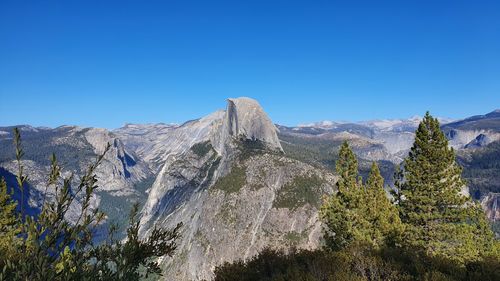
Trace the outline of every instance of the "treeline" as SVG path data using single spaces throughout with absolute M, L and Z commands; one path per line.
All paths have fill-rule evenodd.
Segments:
M 315 251 L 293 251 L 289 253 L 267 250 L 251 260 L 224 264 L 216 269 L 215 273 L 217 281 L 239 280 L 500 280 L 500 244 L 495 240 L 491 227 L 479 205 L 466 195 L 465 183 L 461 176 L 462 170 L 456 162 L 455 152 L 450 148 L 437 120 L 427 113 L 417 129 L 414 143 L 408 156 L 397 170 L 394 180 L 396 185 L 389 199 L 384 188 L 384 182 L 377 165 L 373 164 L 367 180 L 363 182 L 359 175 L 357 159 L 347 143 L 341 146 L 336 166 L 339 177 L 336 194 L 326 197 L 320 211 L 320 217 L 324 225 L 324 247 Z
M 99 155 L 80 177 L 77 186 L 72 185 L 74 175 L 64 176 L 54 154 L 50 161 L 50 172 L 47 178 L 47 184 L 39 214 L 33 215 L 26 214 L 27 182 L 30 176 L 25 174 L 21 159 L 24 153 L 18 128 L 14 132 L 15 154 L 18 166 L 16 178 L 17 186 L 8 187 L 4 178 L 0 179 L 0 280 L 27 280 L 34 281 L 57 280 L 137 280 L 153 275 L 161 275 L 161 270 L 157 261 L 157 257 L 172 256 L 176 248 L 176 240 L 179 236 L 181 224 L 172 229 L 153 228 L 148 237 L 144 239 L 139 238 L 138 204 L 134 205 L 130 213 L 126 241 L 116 238 L 116 226 L 109 227 L 104 243 L 96 245 L 94 241 L 99 228 L 103 227 L 106 215 L 98 209 L 91 207 L 91 200 L 98 188 L 95 172 L 109 148 L 109 143 L 103 154 Z M 14 188 L 19 189 L 21 200 L 14 200 L 11 195 Z M 78 211 L 72 220 L 68 220 L 71 210 L 76 208 Z
M 462 153 L 465 155 L 460 155 L 459 159 L 465 168 L 464 169 L 464 176 L 468 181 L 471 188 L 471 192 L 476 199 L 479 199 L 491 192 L 497 193 L 500 192 L 500 141 L 496 141 L 487 145 L 487 146 L 476 149 L 473 154 Z

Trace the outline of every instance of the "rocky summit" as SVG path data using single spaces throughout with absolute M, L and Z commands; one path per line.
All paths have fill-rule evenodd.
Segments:
M 176 259 L 166 261 L 167 274 L 179 280 L 195 280 L 210 279 L 214 268 L 223 261 L 230 261 L 252 257 L 265 247 L 283 248 L 290 246 L 312 248 L 318 245 L 321 228 L 316 214 L 323 194 L 333 192 L 334 176 L 329 172 L 289 158 L 284 155 L 277 134 L 277 129 L 257 102 L 248 98 L 228 99 L 227 109 L 223 112 L 217 112 L 205 118 L 189 122 L 176 129 L 187 133 L 177 146 L 185 148 L 169 152 L 165 163 L 152 187 L 142 213 L 141 230 L 145 235 L 156 223 L 170 228 L 180 222 L 184 224 L 183 233 Z
M 219 131 L 220 138 L 219 140 L 215 140 L 217 149 L 220 153 L 224 150 L 224 146 L 231 142 L 231 138 L 243 137 L 247 139 L 264 142 L 267 148 L 282 151 L 282 148 L 280 142 L 276 133 L 277 129 L 257 101 L 249 98 L 238 98 L 236 99 L 228 99 L 227 107 L 221 130 Z

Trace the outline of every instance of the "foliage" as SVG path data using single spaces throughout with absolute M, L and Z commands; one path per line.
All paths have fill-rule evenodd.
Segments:
M 358 177 L 358 162 L 356 157 L 346 141 L 342 145 L 340 149 L 338 159 L 336 163 L 336 171 L 340 178 L 336 185 L 340 192 L 345 192 L 351 189 L 358 189 L 357 183 Z
M 244 167 L 240 167 L 235 164 L 231 169 L 230 173 L 223 177 L 218 179 L 213 188 L 216 189 L 221 190 L 227 193 L 237 193 L 246 183 L 246 170 Z
M 113 233 L 109 234 L 111 243 L 104 244 L 90 251 L 90 255 L 96 258 L 95 263 L 91 263 L 89 267 L 101 280 L 138 280 L 151 274 L 161 274 L 161 270 L 159 266 L 158 261 L 154 258 L 165 256 L 172 256 L 177 247 L 175 241 L 179 236 L 180 224 L 173 229 L 167 230 L 162 229 L 155 226 L 146 240 L 139 239 L 139 231 L 140 225 L 137 217 L 139 204 L 135 204 L 130 213 L 130 223 L 127 232 L 127 238 L 125 243 L 113 239 Z
M 52 155 L 50 173 L 48 177 L 46 195 L 49 190 L 54 193 L 54 199 L 44 198 L 40 213 L 35 216 L 25 214 L 23 208 L 15 218 L 16 236 L 2 230 L 0 244 L 5 246 L 5 241 L 16 240 L 16 243 L 8 244 L 5 252 L 14 254 L 0 256 L 0 280 L 137 280 L 142 276 L 161 273 L 155 258 L 166 255 L 172 256 L 176 248 L 175 240 L 178 238 L 180 225 L 170 231 L 155 227 L 147 239 L 140 239 L 138 234 L 139 226 L 136 216 L 137 212 L 137 204 L 131 213 L 126 242 L 120 242 L 114 239 L 114 228 L 110 228 L 108 240 L 103 245 L 94 245 L 93 240 L 96 230 L 103 222 L 105 216 L 100 210 L 91 208 L 90 202 L 98 187 L 95 172 L 109 148 L 109 143 L 103 154 L 99 155 L 80 178 L 77 186 L 72 186 L 74 175 L 62 177 L 62 170 L 57 161 L 55 155 Z M 16 128 L 15 133 L 16 156 L 18 165 L 17 183 L 24 198 L 24 187 L 28 179 L 21 161 L 23 154 L 19 132 Z M 79 217 L 73 223 L 67 220 L 68 211 L 78 203 L 80 206 Z M 8 210 L 12 205 L 8 198 L 0 201 L 2 210 Z M 2 191 L 6 188 L 2 181 Z M 2 192 L 3 199 L 7 193 Z M 7 222 L 12 223 L 12 218 Z
M 17 204 L 14 200 L 12 200 L 7 188 L 4 178 L 0 178 L 0 252 L 5 258 L 9 258 L 15 254 L 12 250 L 12 245 L 17 244 L 18 240 L 17 236 L 20 232 L 20 228 L 17 222 L 17 217 L 15 212 Z M 4 260 L 0 259 L 0 268 L 3 268 L 4 264 Z
M 476 149 L 471 152 L 467 151 L 463 152 L 458 155 L 460 164 L 464 167 L 463 176 L 467 181 L 471 193 L 475 199 L 480 199 L 484 196 L 488 195 L 489 192 L 500 193 L 500 177 L 497 176 L 500 174 L 500 141 L 496 141 L 487 145 L 487 146 Z
M 454 150 L 448 146 L 448 142 L 444 134 L 440 129 L 438 120 L 427 113 L 417 129 L 414 143 L 408 156 L 404 161 L 402 169 L 397 175 L 397 187 L 398 191 L 396 195 L 401 219 L 406 227 L 401 240 L 407 248 L 421 249 L 428 256 L 438 256 L 454 260 L 460 263 L 478 260 L 492 249 L 493 235 L 482 209 L 468 197 L 461 193 L 465 183 L 461 176 L 461 169 L 456 162 Z
M 358 180 L 358 165 L 356 157 L 350 148 L 347 142 L 344 142 L 341 147 L 336 165 L 336 169 L 337 173 L 340 177 L 336 184 L 338 192 L 326 199 L 320 211 L 321 218 L 325 225 L 325 239 L 327 246 L 333 249 L 341 249 L 347 246 L 353 241 L 362 237 L 355 237 L 360 233 L 356 230 L 365 229 L 368 223 L 361 212 L 361 197 L 363 192 L 361 184 L 361 180 Z
M 204 142 L 202 142 L 194 144 L 191 148 L 191 152 L 192 151 L 199 157 L 203 157 L 207 155 L 213 148 L 209 140 Z
M 387 243 L 392 244 L 396 242 L 403 229 L 396 206 L 395 206 L 388 200 L 386 191 L 384 189 L 384 180 L 380 173 L 377 163 L 373 163 L 369 176 L 366 183 L 365 194 L 365 219 L 369 222 L 370 226 L 367 231 L 369 241 L 375 246 L 379 247 Z
M 308 176 L 298 176 L 294 177 L 292 181 L 283 186 L 280 190 L 278 190 L 276 198 L 273 203 L 273 207 L 278 208 L 287 208 L 294 210 L 298 208 L 307 204 L 315 207 L 319 207 L 321 199 L 321 186 L 323 185 L 323 181 L 316 175 L 312 175 Z
M 337 154 L 333 147 L 339 147 L 342 143 L 334 141 L 317 138 L 302 138 L 287 134 L 280 134 L 279 139 L 287 157 L 301 161 L 312 165 L 325 167 L 331 170 L 335 169 L 335 162 Z
M 320 211 L 321 218 L 325 225 L 325 240 L 328 247 L 332 249 L 341 249 L 354 242 L 361 242 L 368 243 L 376 247 L 380 247 L 394 240 L 401 230 L 401 224 L 396 209 L 388 199 L 383 188 L 384 182 L 377 165 L 373 163 L 366 185 L 363 185 L 361 180 L 358 175 L 357 159 L 346 141 L 341 147 L 338 160 L 336 166 L 337 172 L 340 177 L 337 183 L 338 192 L 326 199 Z
M 500 259 L 490 257 L 480 262 L 468 263 L 465 268 L 452 261 L 433 257 L 423 256 L 411 251 L 400 248 L 390 247 L 384 247 L 377 249 L 365 244 L 352 244 L 346 248 L 338 251 L 320 250 L 308 251 L 310 250 L 293 251 L 286 253 L 279 251 L 267 249 L 248 261 L 238 261 L 223 264 L 215 269 L 215 281 L 230 281 L 234 280 L 249 281 L 262 281 L 305 280 L 311 281 L 338 280 L 346 281 L 403 280 L 424 280 L 473 281 L 477 280 L 486 281 L 500 280 Z
M 287 157 L 306 163 L 316 167 L 325 168 L 329 170 L 335 171 L 335 164 L 338 157 L 338 153 L 344 141 L 329 138 L 313 137 L 303 137 L 292 134 L 284 133 L 280 133 L 279 137 L 283 149 Z M 392 183 L 392 176 L 394 173 L 394 166 L 392 162 L 384 160 L 377 161 L 382 175 L 386 179 L 387 183 Z M 358 161 L 360 175 L 367 179 L 371 166 L 372 162 L 361 158 Z

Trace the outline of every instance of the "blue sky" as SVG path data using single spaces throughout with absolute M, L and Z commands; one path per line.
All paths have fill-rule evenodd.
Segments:
M 224 107 L 226 97 L 248 96 L 258 99 L 275 122 L 287 125 L 323 120 L 363 120 L 379 118 L 406 118 L 430 110 L 433 115 L 456 118 L 485 113 L 500 107 L 500 1 L 425 0 L 411 1 L 177 1 L 36 1 L 2 0 L 0 4 L 0 125 L 26 124 L 52 126 L 67 124 L 115 128 L 125 123 L 180 122 L 202 116 Z

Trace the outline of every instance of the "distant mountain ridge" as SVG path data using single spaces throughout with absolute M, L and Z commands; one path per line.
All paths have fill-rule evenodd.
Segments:
M 357 125 L 370 127 L 374 129 L 388 131 L 409 131 L 413 132 L 416 128 L 422 119 L 421 116 L 416 115 L 412 117 L 407 119 L 376 119 L 372 120 L 355 122 L 341 121 L 330 121 L 328 120 L 317 122 L 302 124 L 297 125 L 296 127 L 303 128 L 319 128 L 329 130 L 339 129 L 340 128 L 350 126 L 355 126 Z M 456 121 L 454 119 L 438 117 L 438 119 L 442 125 L 449 123 Z

